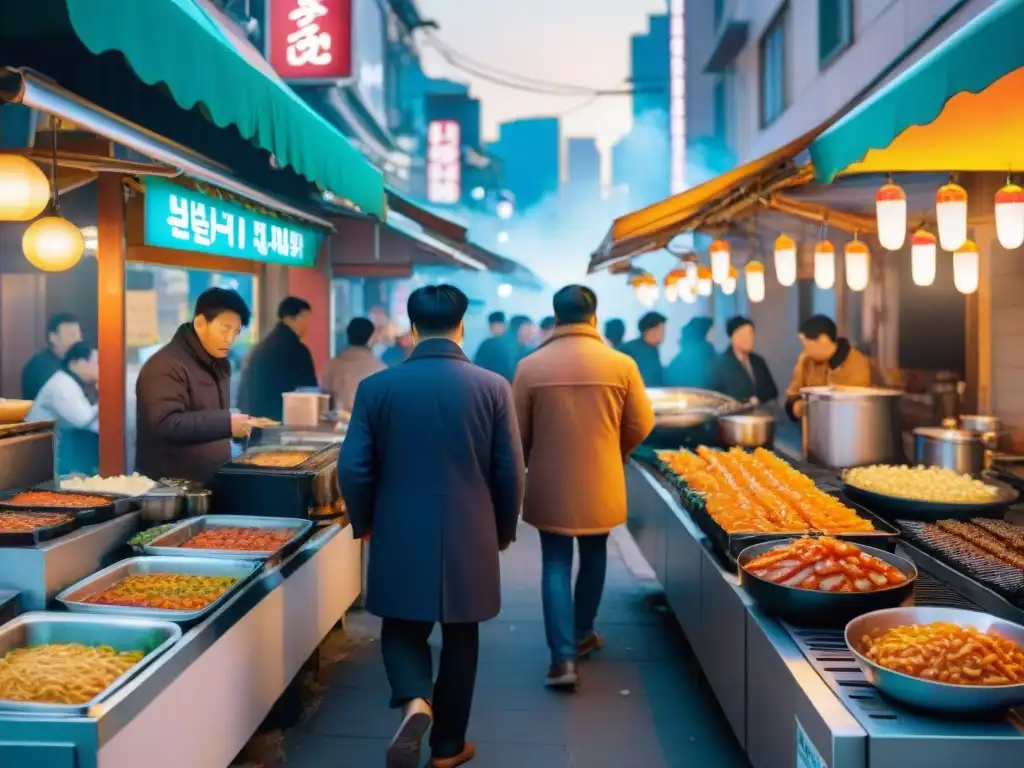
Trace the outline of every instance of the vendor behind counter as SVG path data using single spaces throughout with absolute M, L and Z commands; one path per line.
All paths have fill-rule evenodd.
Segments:
M 832 319 L 822 315 L 813 315 L 802 323 L 798 335 L 803 346 L 803 351 L 798 359 L 791 382 L 786 391 L 786 413 L 796 421 L 802 416 L 803 404 L 800 393 L 804 387 L 833 386 L 871 387 L 873 383 L 873 369 L 870 358 L 855 348 L 848 339 L 839 337 L 836 324 Z

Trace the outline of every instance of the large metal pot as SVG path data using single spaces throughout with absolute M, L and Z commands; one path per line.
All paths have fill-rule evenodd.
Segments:
M 902 394 L 899 390 L 861 387 L 823 386 L 802 388 L 803 410 L 802 423 L 804 455 L 810 461 L 825 466 L 839 469 L 878 463 L 903 462 L 904 456 L 900 423 L 900 406 Z
M 727 447 L 757 448 L 771 445 L 774 435 L 774 419 L 770 414 L 762 413 L 752 413 L 724 416 L 717 418 L 717 426 L 718 440 L 721 445 Z
M 962 474 L 978 474 L 983 470 L 985 449 L 979 433 L 966 430 L 945 429 L 930 427 L 922 427 L 914 430 L 914 443 L 915 463 L 927 466 L 936 466 L 952 470 Z

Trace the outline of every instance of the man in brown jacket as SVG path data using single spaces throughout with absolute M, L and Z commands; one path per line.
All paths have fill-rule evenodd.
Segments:
M 834 385 L 839 386 L 870 387 L 873 383 L 873 373 L 870 359 L 854 347 L 847 339 L 839 337 L 836 322 L 823 315 L 813 315 L 800 325 L 799 336 L 804 350 L 798 359 L 791 382 L 786 391 L 786 410 L 792 419 L 798 420 L 802 417 L 803 403 L 800 394 L 801 388 Z
M 337 410 L 351 412 L 353 407 L 358 386 L 366 378 L 379 371 L 384 370 L 387 366 L 374 355 L 369 345 L 375 330 L 373 322 L 367 318 L 360 317 L 350 320 L 346 330 L 348 345 L 339 355 L 326 364 L 323 376 L 322 389 L 333 397 L 333 407 Z
M 636 362 L 606 345 L 596 327 L 597 298 L 589 288 L 572 284 L 555 293 L 553 304 L 556 325 L 549 339 L 520 362 L 512 388 L 528 470 L 523 519 L 540 530 L 542 548 L 542 600 L 551 662 L 546 683 L 553 687 L 575 689 L 578 683 L 577 660 L 599 649 L 604 642 L 593 630 L 605 580 L 608 533 L 625 522 L 627 513 L 624 462 L 654 427 L 654 413 Z M 574 594 L 571 581 L 574 539 L 578 540 L 580 563 Z

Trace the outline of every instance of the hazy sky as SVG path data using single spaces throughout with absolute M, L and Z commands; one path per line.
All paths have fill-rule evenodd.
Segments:
M 645 31 L 648 14 L 665 12 L 667 0 L 417 0 L 422 15 L 439 23 L 438 37 L 461 54 L 495 68 L 536 79 L 604 89 L 624 86 L 629 73 L 629 35 Z M 551 96 L 513 90 L 467 74 L 449 65 L 437 52 L 424 44 L 421 49 L 424 67 L 429 75 L 471 82 L 473 95 L 482 100 L 485 139 L 495 138 L 497 123 L 524 116 L 564 114 L 563 136 L 594 136 L 605 150 L 630 127 L 630 99 L 625 96 L 606 96 L 587 106 L 572 109 L 587 99 L 579 96 Z

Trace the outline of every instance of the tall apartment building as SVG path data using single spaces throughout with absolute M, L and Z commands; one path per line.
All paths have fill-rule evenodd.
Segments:
M 570 137 L 566 143 L 567 167 L 566 187 L 574 198 L 586 201 L 595 199 L 599 195 L 601 184 L 601 156 L 595 139 L 588 137 Z
M 561 143 L 560 122 L 557 117 L 536 117 L 521 119 L 500 124 L 498 140 L 489 145 L 489 151 L 500 159 L 504 174 L 505 187 L 515 195 L 518 210 L 525 212 L 558 192 L 560 176 L 560 147 Z

